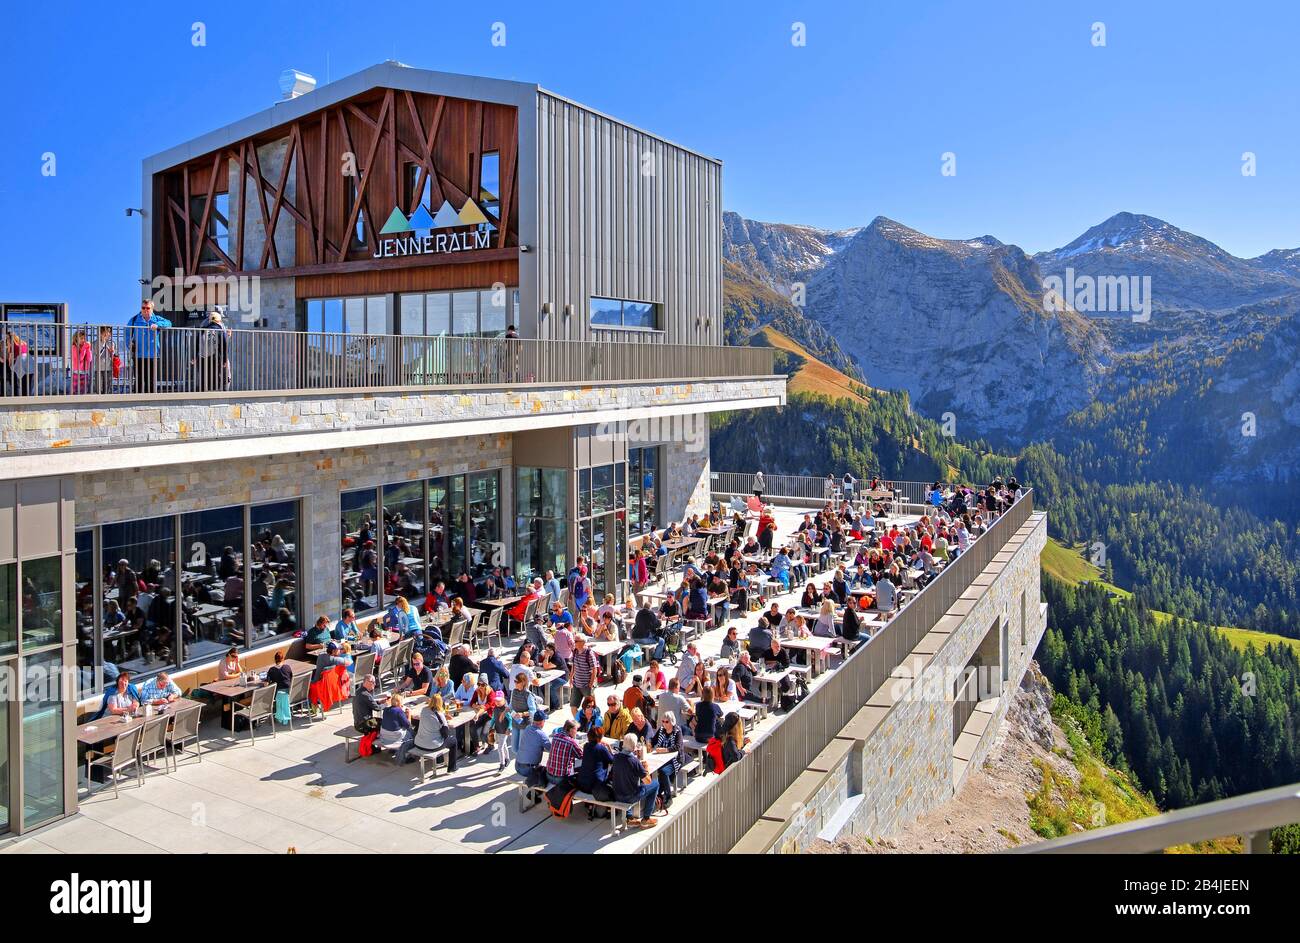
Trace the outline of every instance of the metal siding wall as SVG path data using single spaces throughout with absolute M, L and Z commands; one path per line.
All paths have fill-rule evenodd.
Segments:
M 716 163 L 613 120 L 543 93 L 538 95 L 538 187 L 537 304 L 551 303 L 551 314 L 542 319 L 538 336 L 553 339 L 597 339 L 718 345 L 722 343 L 721 255 L 721 167 Z M 664 333 L 591 331 L 587 300 L 594 295 L 656 302 L 662 306 Z M 642 154 L 653 154 L 656 173 L 648 176 L 641 174 Z M 574 313 L 566 320 L 563 308 L 571 303 Z

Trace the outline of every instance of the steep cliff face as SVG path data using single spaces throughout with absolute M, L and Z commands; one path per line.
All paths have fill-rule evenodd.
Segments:
M 723 218 L 723 257 L 738 265 L 753 277 L 788 297 L 793 283 L 804 282 L 861 230 L 855 229 L 832 231 L 806 226 L 748 220 L 733 212 L 725 212 Z
M 872 386 L 909 391 L 918 409 L 934 419 L 951 412 L 961 434 L 1003 437 L 1018 443 L 1091 400 L 1110 352 L 1100 332 L 1086 320 L 1070 310 L 1048 311 L 1043 302 L 1044 292 L 1037 266 L 1020 250 L 988 236 L 967 240 L 939 240 L 885 218 L 878 218 L 826 261 L 809 283 L 807 313 L 838 339 Z

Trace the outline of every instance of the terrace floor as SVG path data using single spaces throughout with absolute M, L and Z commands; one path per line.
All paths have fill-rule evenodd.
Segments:
M 82 777 L 80 814 L 0 846 L 0 853 L 286 853 L 390 852 L 501 853 L 627 853 L 635 850 L 655 832 L 633 829 L 611 838 L 608 819 L 589 820 L 580 805 L 567 820 L 552 819 L 540 805 L 519 813 L 514 769 L 498 774 L 495 752 L 462 761 L 455 772 L 419 782 L 417 763 L 398 769 L 386 755 L 345 763 L 343 740 L 335 733 L 351 723 L 349 706 L 311 725 L 260 736 L 252 747 L 245 732 L 237 743 L 213 721 L 206 722 L 203 760 L 182 759 L 177 772 L 149 774 L 141 787 L 124 778 L 120 798 L 114 799 L 112 789 L 98 786 L 88 798 Z M 778 508 L 775 516 L 782 536 L 796 528 L 804 510 Z M 708 631 L 698 644 L 704 657 L 717 655 L 724 631 Z M 675 800 L 679 804 L 710 785 L 712 776 L 697 776 Z M 772 715 L 746 731 L 754 739 L 762 738 L 775 722 Z M 743 638 L 757 616 L 735 620 Z M 556 725 L 569 715 L 566 709 L 551 714 Z M 785 606 L 798 600 L 794 593 L 776 599 Z M 599 704 L 609 689 L 603 687 L 596 697 Z

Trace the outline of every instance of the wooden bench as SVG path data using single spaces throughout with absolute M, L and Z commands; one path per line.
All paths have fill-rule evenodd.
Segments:
M 450 750 L 445 747 L 427 751 L 419 748 L 412 747 L 407 754 L 415 756 L 419 764 L 421 782 L 427 782 L 430 771 L 435 779 L 437 775 L 437 769 L 440 764 L 445 770 L 449 769 Z
M 621 828 L 626 828 L 629 812 L 637 808 L 640 800 L 633 800 L 626 802 L 615 800 L 608 801 L 596 799 L 592 794 L 576 790 L 572 798 L 572 803 L 608 809 L 610 813 L 611 828 L 610 835 L 615 837 Z M 529 786 L 521 781 L 518 785 L 519 795 L 519 810 L 521 814 L 533 807 L 544 802 L 546 792 L 549 787 Z M 618 825 L 620 812 L 623 817 L 622 826 Z

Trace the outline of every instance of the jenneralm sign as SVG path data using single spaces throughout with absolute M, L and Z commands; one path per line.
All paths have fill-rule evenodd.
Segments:
M 379 246 L 373 257 L 377 259 L 429 254 L 441 254 L 490 249 L 493 227 L 488 218 L 472 200 L 468 199 L 458 213 L 446 199 L 436 214 L 432 215 L 422 203 L 409 218 L 395 207 L 380 232 Z

